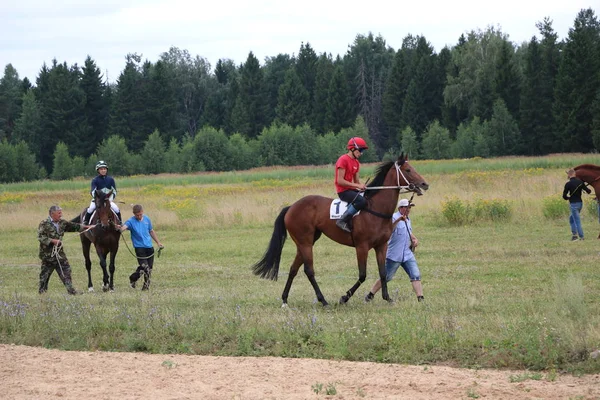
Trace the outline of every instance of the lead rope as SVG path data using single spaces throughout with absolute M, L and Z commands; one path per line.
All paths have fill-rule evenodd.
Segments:
M 59 238 L 60 244 L 56 245 L 53 246 L 51 254 L 51 257 L 55 257 L 59 266 L 61 273 L 61 274 L 64 279 L 64 272 L 62 266 L 60 262 L 60 258 L 61 258 L 59 253 L 63 246 L 62 244 L 62 240 L 60 239 Z

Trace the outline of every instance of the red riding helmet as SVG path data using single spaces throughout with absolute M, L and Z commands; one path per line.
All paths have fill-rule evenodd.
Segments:
M 348 141 L 347 148 L 348 150 L 352 150 L 354 149 L 359 150 L 368 149 L 368 146 L 364 139 L 363 139 L 359 137 L 353 137 Z

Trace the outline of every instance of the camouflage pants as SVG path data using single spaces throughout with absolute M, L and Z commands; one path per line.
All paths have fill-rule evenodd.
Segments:
M 46 292 L 48 289 L 48 283 L 51 276 L 55 269 L 59 277 L 65 286 L 69 294 L 75 294 L 76 292 L 72 284 L 71 272 L 71 268 L 67 260 L 66 260 L 58 264 L 55 260 L 54 262 L 48 261 L 43 261 L 41 265 L 41 270 L 39 280 L 39 294 Z

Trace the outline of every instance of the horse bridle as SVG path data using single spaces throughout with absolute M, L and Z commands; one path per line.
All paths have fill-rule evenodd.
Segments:
M 401 164 L 400 166 L 397 161 L 393 164 L 397 172 L 397 186 L 382 186 L 368 187 L 364 190 L 372 190 L 391 189 L 395 189 L 399 190 L 399 194 L 413 192 L 415 191 L 416 187 L 412 182 L 405 186 L 400 185 L 400 175 L 404 180 L 404 181 L 408 183 L 408 180 L 403 173 L 401 169 Z M 401 192 L 404 188 L 405 192 Z
M 385 186 L 367 187 L 366 190 L 394 189 L 398 190 L 400 194 L 413 192 L 413 198 L 415 191 L 416 187 L 412 182 L 405 186 L 400 185 L 400 175 L 408 184 L 408 180 L 405 176 L 401 170 L 401 164 L 400 166 L 397 161 L 394 164 L 397 174 L 397 186 Z M 394 215 L 388 215 L 377 212 L 372 210 L 368 208 L 362 210 L 373 215 L 386 219 L 391 219 Z M 401 192 L 404 188 L 405 192 Z M 410 200 L 412 202 L 412 196 Z

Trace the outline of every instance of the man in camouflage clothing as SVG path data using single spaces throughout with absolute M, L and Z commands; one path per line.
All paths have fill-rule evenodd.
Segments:
M 39 252 L 39 256 L 41 260 L 41 268 L 39 284 L 39 294 L 47 292 L 49 279 L 55 268 L 59 277 L 67 289 L 69 294 L 76 294 L 77 292 L 72 284 L 71 273 L 71 268 L 62 245 L 62 237 L 65 232 L 70 232 L 81 231 L 90 227 L 62 219 L 62 209 L 57 205 L 52 205 L 49 210 L 49 217 L 40 222 L 38 229 L 38 239 L 40 243 Z

